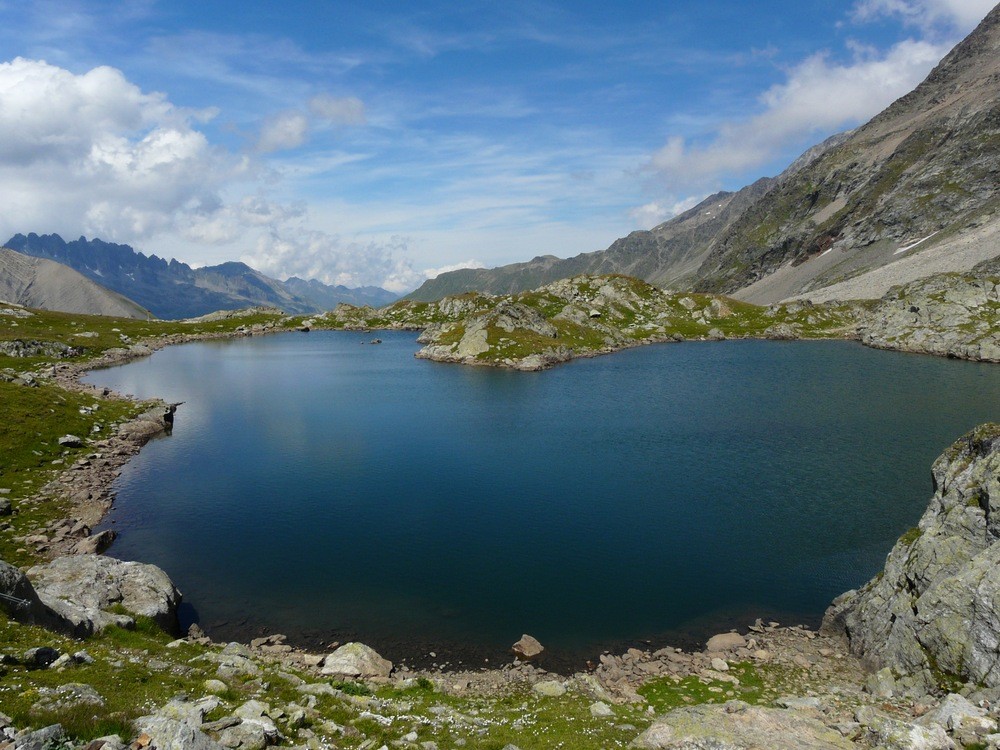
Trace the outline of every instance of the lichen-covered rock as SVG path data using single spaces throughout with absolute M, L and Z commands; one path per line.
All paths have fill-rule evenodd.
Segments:
M 702 705 L 678 709 L 658 719 L 633 742 L 634 746 L 648 750 L 755 750 L 759 748 L 781 748 L 785 750 L 849 750 L 855 746 L 835 731 L 801 711 L 756 707 L 737 701 L 733 701 L 722 705 Z
M 865 318 L 858 329 L 862 342 L 873 347 L 925 353 L 975 360 L 1000 362 L 1000 273 L 996 259 L 979 264 L 967 275 L 939 274 L 891 289 Z
M 170 632 L 177 632 L 178 625 L 176 609 L 182 597 L 167 575 L 156 566 L 89 555 L 77 555 L 58 558 L 48 563 L 29 569 L 28 574 L 42 602 L 68 619 L 74 619 L 81 631 L 78 635 L 85 635 L 113 624 L 122 624 L 123 616 L 104 611 L 119 604 L 130 613 L 151 618 L 161 627 Z
M 389 677 L 393 667 L 392 663 L 382 657 L 375 651 L 364 644 L 353 642 L 341 646 L 325 658 L 321 670 L 321 674 L 342 679 L 384 679 Z
M 885 750 L 955 750 L 956 745 L 948 736 L 943 727 L 933 724 L 922 726 L 890 717 L 870 707 L 864 707 L 858 711 L 856 718 L 863 728 L 863 734 L 872 746 Z
M 16 621 L 37 625 L 61 632 L 74 633 L 74 625 L 42 602 L 27 576 L 20 569 L 0 560 L 0 595 L 0 609 Z
M 987 423 L 960 439 L 933 464 L 935 495 L 916 529 L 902 536 L 888 556 L 884 572 L 857 591 L 847 592 L 835 601 L 825 616 L 824 630 L 846 634 L 852 650 L 876 668 L 890 668 L 901 677 L 900 685 L 909 692 L 921 692 L 936 686 L 944 675 L 955 676 L 991 687 L 1000 686 L 1000 578 L 996 575 L 1000 560 L 1000 425 Z
M 222 746 L 212 740 L 206 735 L 197 729 L 184 722 L 157 715 L 142 716 L 135 720 L 134 724 L 137 730 L 149 738 L 148 746 L 157 750 L 223 750 Z

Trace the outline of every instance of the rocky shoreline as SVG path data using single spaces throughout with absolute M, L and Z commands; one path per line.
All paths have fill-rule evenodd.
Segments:
M 281 634 L 242 643 L 214 643 L 196 626 L 150 661 L 157 670 L 175 670 L 201 681 L 198 693 L 175 696 L 135 719 L 132 750 L 149 746 L 166 750 L 262 750 L 273 744 L 313 750 L 346 746 L 374 750 L 382 745 L 413 748 L 474 747 L 492 731 L 515 731 L 527 747 L 561 746 L 534 742 L 524 716 L 549 716 L 546 711 L 586 711 L 587 721 L 636 747 L 680 750 L 778 748 L 921 750 L 1000 747 L 1000 673 L 994 667 L 1000 625 L 991 588 L 983 589 L 1000 548 L 1000 535 L 992 534 L 990 511 L 1000 499 L 1000 425 L 984 425 L 955 443 L 934 465 L 936 492 L 916 534 L 906 533 L 890 554 L 885 573 L 833 603 L 822 631 L 757 621 L 741 632 L 718 633 L 699 651 L 666 648 L 602 654 L 589 669 L 565 675 L 548 672 L 533 663 L 544 647 L 527 634 L 513 646 L 510 663 L 484 670 L 417 669 L 390 662 L 362 643 L 350 643 L 319 653 L 293 648 Z M 30 603 L 17 611 L 4 604 L 13 618 L 77 636 L 136 626 L 139 617 L 173 628 L 179 597 L 169 578 L 154 566 L 91 555 L 58 558 L 25 573 L 0 562 L 2 591 Z M 44 645 L 0 657 L 0 663 L 26 676 L 33 670 L 55 670 L 72 680 L 95 662 L 91 653 Z M 14 731 L 0 714 L 0 732 L 8 731 L 12 750 L 39 749 L 63 728 Z M 73 681 L 55 691 L 61 702 L 104 701 L 94 686 Z M 104 738 L 89 750 L 123 750 L 125 739 Z M 518 707 L 513 718 L 497 710 L 513 700 Z M 975 627 L 960 625 L 971 616 Z
M 170 648 L 189 643 L 205 649 L 205 659 L 218 666 L 217 677 L 252 674 L 268 663 L 299 672 L 303 695 L 351 696 L 329 679 L 393 686 L 404 691 L 427 680 L 436 695 L 475 699 L 527 694 L 539 702 L 576 694 L 590 701 L 592 719 L 616 715 L 617 707 L 654 707 L 641 690 L 662 682 L 703 687 L 711 704 L 692 697 L 694 708 L 672 711 L 638 732 L 644 724 L 631 719 L 636 747 L 702 748 L 684 734 L 693 725 L 762 742 L 756 731 L 764 724 L 809 737 L 808 743 L 788 747 L 984 747 L 999 748 L 1000 682 L 990 660 L 954 656 L 955 642 L 974 655 L 978 644 L 1000 642 L 999 618 L 985 617 L 969 639 L 957 638 L 955 628 L 926 637 L 936 624 L 961 615 L 969 585 L 956 583 L 954 566 L 932 576 L 924 560 L 941 558 L 934 521 L 922 521 L 917 543 L 906 535 L 890 556 L 885 575 L 836 601 L 822 632 L 755 622 L 746 634 L 720 634 L 702 652 L 668 648 L 601 654 L 590 670 L 561 676 L 520 658 L 498 668 L 477 670 L 423 669 L 389 664 L 361 644 L 347 644 L 365 666 L 342 672 L 345 652 L 316 653 L 293 648 L 284 636 L 272 634 L 245 644 L 213 644 L 198 627 Z M 117 581 L 119 574 L 101 566 L 140 566 L 99 556 L 113 540 L 113 532 L 90 533 L 113 503 L 112 483 L 129 459 L 151 439 L 169 429 L 173 410 L 161 402 L 147 402 L 143 413 L 118 425 L 115 435 L 98 442 L 34 496 L 19 503 L 29 505 L 66 499 L 71 514 L 20 540 L 53 562 L 33 568 L 26 579 L 15 569 L 6 571 L 5 590 L 25 595 L 36 581 L 48 602 L 36 597 L 35 621 L 77 636 L 133 623 L 120 583 L 113 596 L 93 594 L 82 603 L 77 585 L 51 571 L 70 559 L 102 567 L 89 580 Z M 989 514 L 1000 491 L 996 489 L 1000 428 L 986 426 L 954 446 L 934 465 L 938 493 L 929 511 L 941 515 L 946 492 L 959 499 L 950 512 L 972 536 L 990 539 Z M 80 382 L 85 371 L 129 362 L 170 344 L 287 331 L 287 319 L 249 325 L 233 331 L 169 334 L 108 351 L 85 363 L 57 363 L 44 375 L 50 382 L 96 399 L 125 398 Z M 160 734 L 178 708 L 167 708 L 138 723 L 155 747 L 248 748 L 225 731 L 260 719 L 223 716 L 222 722 L 178 720 L 187 739 Z M 948 614 L 946 618 L 904 618 L 915 586 Z M 69 668 L 83 663 L 64 652 L 48 664 L 32 664 L 38 655 L 5 655 L 0 662 L 15 666 Z M 760 698 L 773 709 L 746 704 L 748 671 L 767 671 L 771 684 Z M 946 682 L 963 695 L 962 714 L 920 724 L 920 717 L 960 704 L 957 695 L 941 703 L 939 690 Z M 349 327 L 332 314 L 296 324 L 294 330 Z M 137 614 L 168 624 L 177 615 L 175 600 L 160 610 L 143 610 Z M 34 747 L 33 733 L 10 735 L 13 750 Z M 522 310 L 506 309 L 496 318 L 502 324 L 504 315 L 542 325 Z M 370 713 L 389 705 L 377 698 L 354 702 Z M 169 602 L 172 585 L 161 570 L 160 597 Z M 888 735 L 918 738 L 911 744 L 884 744 Z M 959 600 L 942 605 L 942 591 L 959 590 Z M 907 623 L 882 636 L 885 620 Z M 335 745 L 312 742 L 305 729 L 305 746 L 312 750 Z M 946 541 L 949 550 L 972 548 L 964 542 Z M 985 530 L 979 535 L 975 513 L 983 514 Z M 264 733 L 264 747 L 283 736 Z M 905 633 L 918 647 L 900 645 Z M 647 342 L 622 340 L 620 348 Z M 267 699 L 266 686 L 252 700 Z M 795 674 L 791 682 L 773 676 Z M 925 551 L 915 559 L 909 549 Z

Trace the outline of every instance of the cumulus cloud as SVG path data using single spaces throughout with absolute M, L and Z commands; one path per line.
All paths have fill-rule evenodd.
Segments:
M 764 110 L 749 119 L 723 124 L 706 144 L 693 144 L 678 136 L 670 137 L 664 146 L 651 157 L 650 167 L 662 174 L 670 186 L 676 189 L 711 186 L 718 180 L 767 163 L 807 138 L 847 128 L 869 119 L 894 100 L 914 88 L 949 49 L 949 45 L 907 40 L 893 46 L 884 56 L 861 46 L 854 46 L 854 59 L 848 64 L 832 63 L 826 53 L 814 54 L 789 72 L 787 80 L 767 90 L 759 99 Z
M 366 124 L 366 116 L 363 101 L 354 97 L 337 98 L 327 94 L 321 94 L 310 99 L 308 103 L 309 114 L 295 110 L 285 111 L 274 116 L 265 121 L 256 144 L 256 150 L 261 154 L 297 148 L 307 141 L 311 132 L 315 126 L 344 125 L 354 126 Z
M 321 94 L 312 98 L 309 102 L 309 108 L 311 113 L 318 118 L 333 124 L 346 125 L 363 125 L 366 121 L 366 114 L 363 102 L 355 97 L 338 98 L 328 94 Z
M 215 148 L 191 123 L 210 114 L 188 112 L 171 104 L 162 93 L 144 93 L 115 69 L 103 66 L 78 75 L 43 61 L 18 58 L 0 65 L 0 199 L 5 207 L 0 218 L 0 233 L 37 227 L 53 231 L 94 234 L 109 238 L 141 238 L 160 230 L 185 224 L 184 214 L 217 202 L 221 186 L 246 177 L 251 169 L 247 161 Z
M 994 6 L 993 0 L 860 0 L 854 7 L 852 15 L 854 20 L 858 22 L 869 21 L 879 17 L 899 17 L 906 23 L 930 30 L 943 27 L 948 31 L 969 32 Z
M 298 275 L 346 285 L 377 284 L 400 290 L 417 286 L 424 276 L 412 269 L 403 240 L 364 244 L 349 242 L 305 227 L 309 219 L 304 204 L 276 202 L 267 196 L 267 171 L 258 157 L 236 154 L 213 145 L 197 125 L 214 116 L 214 110 L 189 111 L 173 105 L 164 94 L 144 92 L 116 69 L 102 66 L 79 75 L 43 61 L 17 58 L 0 66 L 0 236 L 29 231 L 54 232 L 70 236 L 84 234 L 137 245 L 184 246 L 205 253 L 207 247 L 244 243 L 255 249 L 244 258 L 260 270 L 281 277 Z M 259 153 L 296 146 L 307 138 L 310 122 L 307 114 L 286 111 L 265 123 L 258 145 Z M 312 102 L 323 122 L 354 123 L 364 117 L 360 100 L 326 98 Z

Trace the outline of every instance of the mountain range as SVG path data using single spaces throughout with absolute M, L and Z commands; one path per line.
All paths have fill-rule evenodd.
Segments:
M 0 299 L 23 306 L 71 313 L 92 314 L 143 319 L 150 317 L 149 312 L 131 300 L 94 282 L 67 266 L 50 260 L 35 258 L 4 248 L 0 248 Z
M 493 269 L 467 269 L 443 274 L 425 283 L 407 298 L 428 301 L 472 290 L 507 295 L 582 273 L 625 273 L 666 288 L 728 294 L 764 304 L 795 296 L 879 298 L 890 286 L 942 271 L 964 271 L 1000 250 L 1000 5 L 966 39 L 953 49 L 918 87 L 858 129 L 833 137 L 806 152 L 778 177 L 762 179 L 735 193 L 719 192 L 688 211 L 648 231 L 636 231 L 600 251 L 563 259 L 547 256 Z
M 240 262 L 229 262 L 218 265 L 195 268 L 176 260 L 167 261 L 154 255 L 147 256 L 129 246 L 84 237 L 68 242 L 57 234 L 43 235 L 32 234 L 16 234 L 4 246 L 19 253 L 63 264 L 89 279 L 133 301 L 159 318 L 168 319 L 195 317 L 214 311 L 254 306 L 275 306 L 289 313 L 308 313 L 331 309 L 341 302 L 362 305 L 382 306 L 395 300 L 399 296 L 378 287 L 351 288 L 327 285 L 315 280 L 308 281 L 294 277 L 284 281 L 273 279 Z

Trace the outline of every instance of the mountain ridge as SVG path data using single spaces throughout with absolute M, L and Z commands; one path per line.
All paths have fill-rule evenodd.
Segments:
M 865 298 L 878 298 L 887 291 L 884 283 L 863 283 L 867 275 L 919 254 L 934 258 L 934 270 L 966 271 L 991 255 L 987 240 L 973 252 L 955 252 L 970 227 L 1000 224 L 1000 8 L 996 6 L 970 35 L 952 49 L 919 85 L 857 129 L 834 136 L 806 151 L 776 178 L 764 178 L 734 193 L 717 194 L 690 210 L 650 230 L 633 232 L 603 250 L 562 260 L 547 255 L 521 264 L 443 274 L 407 296 L 423 302 L 467 291 L 501 294 L 522 291 L 581 273 L 626 273 L 665 288 L 728 294 L 757 303 L 773 303 L 852 280 L 851 290 Z M 726 219 L 697 229 L 691 219 L 719 196 L 731 196 Z M 899 276 L 902 283 L 914 277 Z
M 360 290 L 326 285 L 321 282 L 290 283 L 271 278 L 238 261 L 196 268 L 174 259 L 168 261 L 153 254 L 148 256 L 125 244 L 110 243 L 96 238 L 88 240 L 84 237 L 67 242 L 59 234 L 41 235 L 31 233 L 14 235 L 6 244 L 10 249 L 29 256 L 62 263 L 89 279 L 131 299 L 160 318 L 173 319 L 196 317 L 210 312 L 253 306 L 274 306 L 290 313 L 310 313 L 330 309 L 340 302 L 356 304 L 387 304 L 398 296 L 378 288 L 365 287 Z
M 7 248 L 0 247 L 0 300 L 28 307 L 71 313 L 146 319 L 151 314 L 138 304 L 118 293 L 92 281 L 66 265 L 49 260 L 28 256 Z

